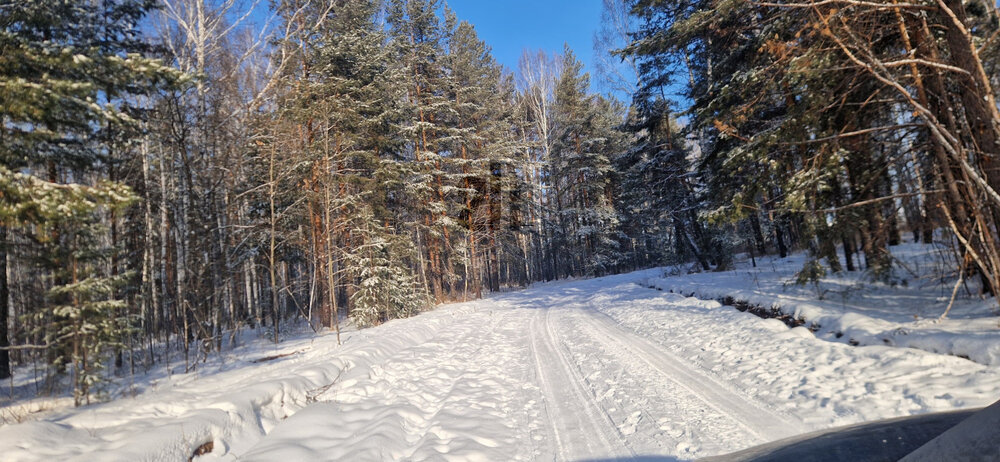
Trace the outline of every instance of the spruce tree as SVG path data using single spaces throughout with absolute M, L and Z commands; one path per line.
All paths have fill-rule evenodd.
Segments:
M 120 184 L 98 180 L 107 161 L 106 131 L 137 134 L 141 127 L 137 112 L 123 102 L 126 97 L 145 94 L 181 80 L 181 75 L 149 57 L 150 50 L 139 37 L 138 24 L 155 2 L 126 0 L 97 2 L 51 1 L 8 4 L 0 14 L 0 46 L 4 50 L 0 71 L 0 105 L 4 122 L 0 128 L 0 184 L 5 190 L 0 199 L 0 225 L 8 231 L 28 234 L 39 247 L 40 265 L 51 273 L 46 306 L 29 314 L 45 340 L 50 362 L 61 370 L 64 365 L 72 366 L 75 403 L 88 401 L 106 346 L 120 341 L 127 332 L 130 320 L 122 315 L 116 289 L 123 275 L 108 274 L 107 263 L 111 250 L 102 242 L 106 231 L 101 221 L 104 214 L 119 210 L 134 200 L 129 190 Z M 5 273 L 1 282 L 6 293 Z

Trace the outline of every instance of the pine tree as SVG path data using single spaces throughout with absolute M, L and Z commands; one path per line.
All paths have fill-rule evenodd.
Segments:
M 515 123 L 513 119 L 513 86 L 470 23 L 461 21 L 449 40 L 448 60 L 450 91 L 453 104 L 453 134 L 446 142 L 458 183 L 457 199 L 461 200 L 459 217 L 466 239 L 460 250 L 466 255 L 463 259 L 465 287 L 462 292 L 468 292 L 468 285 L 480 297 L 483 283 L 480 275 L 485 274 L 486 283 L 491 290 L 499 290 L 500 261 L 506 257 L 523 259 L 523 256 L 502 255 L 504 248 L 519 248 L 513 222 L 519 206 L 515 192 L 521 188 L 517 172 L 521 147 L 510 134 Z
M 611 191 L 611 158 L 617 154 L 617 128 L 623 120 L 623 111 L 620 105 L 606 99 L 589 95 L 589 75 L 582 72 L 582 66 L 567 45 L 563 59 L 563 71 L 556 86 L 553 110 L 555 141 L 550 162 L 551 176 L 554 180 L 559 227 L 554 233 L 565 253 L 564 267 L 573 275 L 601 275 L 611 271 L 619 261 L 618 249 L 619 243 L 617 214 L 614 207 Z
M 631 144 L 614 159 L 615 167 L 620 176 L 619 193 L 615 196 L 624 232 L 629 239 L 630 245 L 626 259 L 632 262 L 634 269 L 654 264 L 676 263 L 705 257 L 692 249 L 690 239 L 690 210 L 698 211 L 691 186 L 691 167 L 688 160 L 689 154 L 681 134 L 673 122 L 669 103 L 661 98 L 646 98 L 635 95 L 633 109 L 626 127 L 633 135 Z
M 456 134 L 449 94 L 450 81 L 446 68 L 446 46 L 454 26 L 454 16 L 446 10 L 446 25 L 438 15 L 439 0 L 393 0 L 389 3 L 388 22 L 391 28 L 391 43 L 404 70 L 407 82 L 406 106 L 412 122 L 403 125 L 403 133 L 408 142 L 403 157 L 412 164 L 413 173 L 408 180 L 409 211 L 405 214 L 407 225 L 414 234 L 417 246 L 424 254 L 420 259 L 421 278 L 426 281 L 437 301 L 442 301 L 450 297 L 455 289 L 458 278 L 455 268 L 461 257 L 456 245 L 463 241 L 459 224 L 455 219 L 461 178 L 454 167 L 455 156 L 447 150 L 448 140 Z
M 896 204 L 923 212 L 907 214 L 917 222 L 932 218 L 927 207 L 934 206 L 945 216 L 935 225 L 908 221 L 911 231 L 948 224 L 961 269 L 975 266 L 986 289 L 998 285 L 992 257 L 970 259 L 970 255 L 997 255 L 995 213 L 977 206 L 976 196 L 995 197 L 994 162 L 1000 113 L 993 103 L 992 85 L 984 72 L 991 60 L 972 44 L 997 30 L 989 9 L 956 0 L 931 6 L 861 4 L 846 8 L 820 2 L 779 2 L 764 4 L 730 1 L 695 0 L 674 2 L 634 0 L 629 3 L 641 22 L 635 41 L 624 52 L 639 59 L 644 88 L 666 87 L 680 77 L 690 78 L 686 96 L 692 101 L 690 130 L 698 137 L 701 156 L 697 171 L 714 201 L 707 217 L 717 222 L 744 222 L 752 240 L 762 249 L 764 229 L 770 228 L 782 257 L 794 244 L 807 249 L 811 257 L 802 276 L 815 280 L 819 261 L 826 259 L 830 271 L 843 269 L 836 250 L 842 244 L 847 269 L 854 267 L 854 253 L 861 248 L 867 272 L 878 281 L 892 282 L 890 246 L 899 242 L 901 223 Z M 932 174 L 902 174 L 916 167 Z M 928 184 L 942 186 L 942 192 L 931 193 Z M 938 64 L 945 63 L 957 72 L 947 72 Z M 913 149 L 915 139 L 929 140 Z
M 314 230 L 312 252 L 318 277 L 325 289 L 323 309 L 320 315 L 323 324 L 337 328 L 341 301 L 347 302 L 346 312 L 360 325 L 367 326 L 395 318 L 412 315 L 425 305 L 423 288 L 415 284 L 412 246 L 406 235 L 398 233 L 400 199 L 406 196 L 405 184 L 418 167 L 397 156 L 405 141 L 401 127 L 406 114 L 401 105 L 405 75 L 396 61 L 383 26 L 378 23 L 378 2 L 367 0 L 351 0 L 340 5 L 310 41 L 303 65 L 309 69 L 308 81 L 291 94 L 286 115 L 315 132 L 298 154 L 303 180 L 310 187 L 313 203 L 304 218 Z

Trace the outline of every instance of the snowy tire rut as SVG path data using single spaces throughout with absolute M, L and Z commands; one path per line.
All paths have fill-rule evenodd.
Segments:
M 605 315 L 591 309 L 578 311 L 578 319 L 596 333 L 593 337 L 614 353 L 623 364 L 639 361 L 649 365 L 659 376 L 659 380 L 650 377 L 650 382 L 674 385 L 663 389 L 692 397 L 720 415 L 727 418 L 746 431 L 747 436 L 751 436 L 761 443 L 794 435 L 803 422 L 793 422 L 754 403 L 752 398 L 729 390 L 714 378 L 683 361 L 649 341 L 622 327 Z
M 597 455 L 613 457 L 631 457 L 635 455 L 625 444 L 613 422 L 597 402 L 585 384 L 585 380 L 569 361 L 549 321 L 552 309 L 543 309 L 533 317 L 530 328 L 530 334 L 538 380 L 544 393 L 545 408 L 551 431 L 551 441 L 560 460 L 576 460 Z

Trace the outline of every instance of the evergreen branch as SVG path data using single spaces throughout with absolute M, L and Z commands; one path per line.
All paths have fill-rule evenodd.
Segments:
M 43 350 L 47 349 L 51 347 L 51 345 L 22 344 L 23 345 L 0 346 L 0 351 L 7 351 L 30 350 Z

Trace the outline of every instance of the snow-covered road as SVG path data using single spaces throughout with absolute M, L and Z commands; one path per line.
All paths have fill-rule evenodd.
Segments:
M 626 459 L 639 455 L 692 455 L 724 451 L 789 436 L 807 429 L 801 420 L 777 411 L 621 325 L 602 311 L 596 297 L 608 291 L 633 291 L 655 298 L 659 293 L 614 278 L 603 281 L 547 285 L 473 304 L 432 339 L 400 350 L 384 361 L 348 371 L 345 377 L 314 399 L 319 402 L 285 420 L 242 455 L 241 460 L 314 460 L 318 458 L 427 459 L 444 458 L 498 460 L 511 458 L 552 460 Z
M 737 446 L 775 440 L 798 433 L 804 424 L 795 418 L 778 414 L 738 391 L 719 382 L 710 375 L 652 342 L 623 327 L 589 303 L 571 303 L 560 306 L 538 309 L 530 329 L 541 388 L 545 391 L 546 419 L 550 424 L 555 454 L 566 460 L 578 460 L 596 456 L 611 457 L 690 452 L 706 444 L 713 446 L 723 440 Z M 521 309 L 530 309 L 538 301 L 530 298 L 522 302 Z
M 727 452 L 811 430 L 893 416 L 990 404 L 1000 395 L 1000 373 L 971 361 L 914 350 L 878 346 L 856 347 L 815 339 L 806 329 L 789 329 L 779 322 L 761 319 L 709 302 L 656 291 L 638 284 L 653 273 L 636 273 L 593 280 L 552 283 L 475 302 L 447 306 L 415 318 L 349 334 L 341 347 L 331 337 L 287 342 L 282 351 L 301 352 L 275 361 L 251 364 L 166 386 L 137 397 L 47 417 L 44 421 L 0 427 L 0 444 L 9 460 L 148 460 L 182 460 L 201 444 L 212 440 L 213 450 L 197 460 L 282 461 L 325 460 L 619 460 L 645 455 L 684 460 Z

